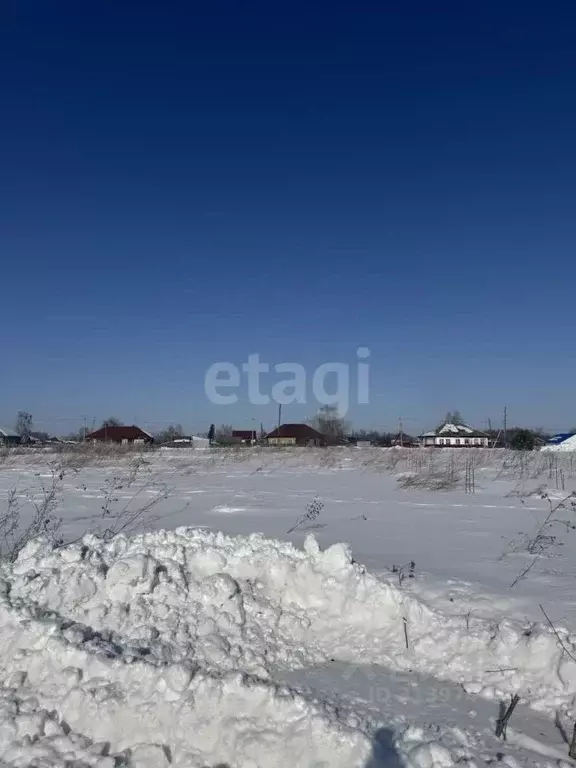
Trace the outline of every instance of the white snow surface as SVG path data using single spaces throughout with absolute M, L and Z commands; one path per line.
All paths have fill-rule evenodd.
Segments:
M 468 433 L 472 433 L 475 429 L 465 424 L 460 424 L 446 423 L 438 430 L 438 434 L 442 434 L 448 432 L 457 434 L 463 432 Z
M 221 459 L 210 450 L 183 455 L 179 449 L 148 455 L 137 479 L 123 458 L 68 466 L 59 499 L 69 545 L 59 548 L 43 538 L 28 543 L 14 563 L 0 566 L 0 766 L 51 768 L 184 766 L 194 768 L 355 768 L 446 768 L 503 762 L 510 768 L 569 768 L 563 732 L 571 734 L 576 713 L 576 644 L 573 595 L 574 543 L 567 532 L 562 545 L 542 551 L 533 566 L 524 541 L 555 501 L 568 497 L 562 517 L 572 515 L 569 495 L 576 482 L 576 467 L 569 456 L 507 456 L 492 467 L 488 453 L 470 453 L 477 465 L 477 494 L 466 494 L 460 483 L 443 494 L 396 484 L 403 473 L 434 475 L 464 461 L 464 452 L 367 451 L 235 453 Z M 16 486 L 25 514 L 29 498 L 41 500 L 52 479 L 53 465 L 17 457 L 0 471 L 0 496 Z M 157 496 L 161 499 L 141 525 L 152 530 L 107 541 L 99 535 L 121 509 L 146 505 Z M 507 703 L 515 692 L 521 697 L 505 743 L 492 735 L 501 700 Z M 308 520 L 286 541 L 286 532 L 316 496 L 324 503 L 318 520 Z M 417 560 L 416 578 L 402 580 L 391 564 Z M 511 580 L 529 564 L 531 570 L 511 592 Z M 554 621 L 553 629 L 543 618 L 540 601 Z M 110 514 L 101 511 L 113 495 Z
M 313 536 L 307 536 L 303 550 L 257 535 L 232 537 L 196 529 L 182 528 L 105 541 L 89 534 L 80 542 L 58 549 L 40 539 L 29 543 L 12 566 L 4 568 L 0 609 L 0 670 L 14 691 L 6 697 L 5 710 L 14 715 L 2 732 L 4 756 L 14 755 L 11 765 L 28 765 L 21 756 L 33 750 L 73 753 L 78 761 L 90 745 L 92 765 L 113 765 L 99 744 L 110 743 L 112 753 L 130 755 L 131 765 L 201 766 L 221 763 L 237 766 L 366 766 L 374 752 L 365 723 L 325 701 L 313 700 L 274 681 L 276 671 L 339 662 L 375 664 L 462 683 L 465 690 L 493 698 L 516 691 L 544 710 L 571 707 L 576 689 L 576 666 L 544 627 L 527 635 L 524 627 L 505 621 L 496 629 L 485 621 L 468 632 L 462 618 L 442 615 L 394 585 L 383 583 L 353 561 L 348 546 L 336 544 L 322 552 Z M 455 763 L 448 748 L 422 740 L 412 762 L 421 768 Z M 39 705 L 31 714 L 14 703 L 24 686 L 32 689 Z M 18 740 L 34 728 L 43 738 L 23 750 Z M 54 711 L 78 739 L 47 718 Z M 515 673 L 503 677 L 501 669 L 515 666 Z

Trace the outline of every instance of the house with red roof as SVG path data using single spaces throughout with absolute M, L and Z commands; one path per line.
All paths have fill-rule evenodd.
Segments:
M 134 425 L 128 426 L 106 425 L 101 428 L 93 432 L 86 435 L 86 440 L 96 442 L 110 442 L 118 444 L 146 444 L 151 443 L 155 440 L 151 434 Z
M 309 425 L 301 423 L 294 424 L 282 424 L 267 435 L 266 438 L 268 445 L 287 445 L 310 446 L 319 445 L 324 446 L 328 443 L 326 437 Z

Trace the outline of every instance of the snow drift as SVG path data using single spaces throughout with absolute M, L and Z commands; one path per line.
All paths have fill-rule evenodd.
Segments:
M 549 444 L 542 447 L 541 450 L 543 452 L 571 452 L 576 451 L 576 434 L 571 436 L 561 442 L 556 444 Z
M 0 711 L 6 713 L 0 731 L 0 748 L 8 765 L 30 765 L 29 751 L 39 750 L 47 766 L 69 758 L 106 768 L 115 754 L 132 766 L 294 766 L 378 766 L 371 739 L 375 727 L 327 700 L 319 700 L 274 682 L 274 671 L 340 661 L 417 671 L 462 684 L 467 690 L 492 697 L 517 691 L 535 707 L 548 711 L 573 708 L 576 687 L 576 667 L 550 628 L 502 622 L 498 625 L 440 614 L 398 587 L 383 583 L 354 561 L 347 546 L 335 545 L 322 552 L 313 536 L 306 539 L 304 550 L 256 535 L 236 538 L 202 530 L 184 528 L 107 541 L 91 536 L 59 550 L 40 540 L 30 542 L 13 565 L 4 567 L 0 584 L 0 670 L 8 688 L 0 696 Z M 441 765 L 451 765 L 450 756 L 442 755 Z M 435 748 L 425 746 L 423 753 L 435 753 Z M 568 648 L 573 638 L 563 637 Z

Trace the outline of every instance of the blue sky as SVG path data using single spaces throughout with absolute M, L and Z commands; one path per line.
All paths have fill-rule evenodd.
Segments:
M 112 414 L 154 428 L 175 420 L 196 431 L 211 423 L 274 424 L 276 406 L 251 406 L 242 387 L 236 406 L 213 406 L 204 395 L 204 372 L 215 360 L 240 364 L 257 351 L 265 362 L 298 361 L 311 373 L 326 360 L 354 364 L 359 345 L 371 348 L 371 403 L 350 408 L 348 415 L 358 426 L 393 427 L 403 415 L 407 431 L 433 425 L 446 411 L 457 408 L 473 424 L 498 423 L 507 404 L 511 422 L 557 429 L 575 426 L 574 298 L 576 215 L 576 50 L 573 39 L 576 11 L 574 3 L 448 2 L 296 2 L 116 3 L 15 3 L 3 12 L 0 40 L 2 119 L 0 123 L 0 247 L 2 262 L 0 422 L 12 426 L 18 408 L 32 412 L 39 427 L 62 433 Z M 284 407 L 285 420 L 300 420 L 315 413 L 313 398 L 304 406 Z

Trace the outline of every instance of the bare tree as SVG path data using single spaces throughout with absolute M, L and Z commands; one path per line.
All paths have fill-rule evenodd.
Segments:
M 108 427 L 123 426 L 124 426 L 123 422 L 117 418 L 115 417 L 109 417 L 102 422 L 102 428 Z
M 33 418 L 31 414 L 25 411 L 19 411 L 17 415 L 17 419 L 15 429 L 22 439 L 26 440 L 30 438 L 32 430 L 33 422 Z
M 445 423 L 449 423 L 459 425 L 464 423 L 461 415 L 459 411 L 455 410 L 454 412 L 448 412 L 445 417 Z
M 184 436 L 183 427 L 179 424 L 173 425 L 171 424 L 164 430 L 160 432 L 155 435 L 155 441 L 159 443 L 164 443 L 171 442 Z
M 338 441 L 344 438 L 349 428 L 349 424 L 341 417 L 336 406 L 326 405 L 321 407 L 316 415 L 310 422 L 311 426 L 323 435 L 330 441 Z
M 232 425 L 226 424 L 222 424 L 215 430 L 214 437 L 214 441 L 218 443 L 222 443 L 229 442 L 232 437 L 233 429 Z

